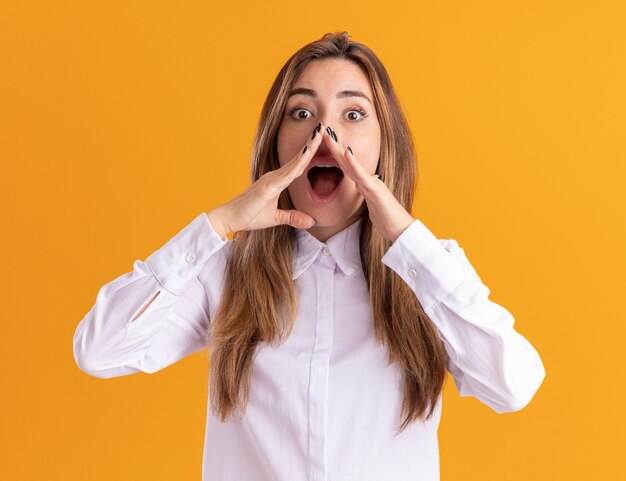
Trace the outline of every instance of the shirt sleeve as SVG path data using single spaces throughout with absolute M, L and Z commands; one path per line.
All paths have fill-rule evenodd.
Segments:
M 204 211 L 144 261 L 135 260 L 132 271 L 123 274 L 100 287 L 93 306 L 77 326 L 73 339 L 73 350 L 75 361 L 81 370 L 96 377 L 107 378 L 132 374 L 138 372 L 153 373 L 205 347 L 206 330 L 210 322 L 207 292 L 198 277 L 202 269 L 208 269 L 207 278 L 212 282 L 221 282 L 223 269 L 217 259 L 224 246 L 231 242 L 226 238 L 220 239 Z M 138 317 L 134 318 L 156 293 L 156 297 Z
M 471 396 L 475 397 L 498 413 L 518 411 L 528 404 L 545 378 L 545 369 L 537 352 L 527 339 L 514 329 L 514 318 L 508 310 L 489 299 L 490 289 L 485 286 L 465 255 L 464 251 L 454 239 L 440 240 L 417 218 L 393 243 L 382 258 L 382 262 L 393 270 L 409 285 L 420 301 L 425 311 L 436 326 L 447 352 L 447 366 L 461 396 Z

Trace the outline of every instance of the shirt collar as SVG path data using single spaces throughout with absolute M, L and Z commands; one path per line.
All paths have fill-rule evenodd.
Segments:
M 359 219 L 341 231 L 329 238 L 326 242 L 322 242 L 317 239 L 305 229 L 296 229 L 296 238 L 297 244 L 294 253 L 292 279 L 296 279 L 315 262 L 325 247 L 329 249 L 332 257 L 345 275 L 351 275 L 361 266 L 359 237 L 362 218 Z

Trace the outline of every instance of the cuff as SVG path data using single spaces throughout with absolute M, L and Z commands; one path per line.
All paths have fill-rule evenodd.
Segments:
M 210 257 L 228 243 L 228 237 L 221 239 L 212 226 L 204 211 L 180 231 L 163 246 L 148 257 L 145 262 L 164 288 L 176 295 L 181 295 L 193 280 L 197 278 L 205 263 Z
M 396 272 L 411 288 L 417 296 L 425 311 L 432 309 L 465 281 L 473 276 L 471 272 L 462 265 L 455 257 L 453 252 L 459 248 L 457 242 L 452 239 L 446 242 L 450 250 L 445 247 L 420 220 L 415 219 L 413 223 L 404 231 L 400 235 L 389 248 L 382 258 L 382 262 Z

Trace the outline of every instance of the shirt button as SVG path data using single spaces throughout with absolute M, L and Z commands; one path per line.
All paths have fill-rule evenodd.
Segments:
M 194 261 L 195 260 L 195 256 L 193 254 L 187 253 L 185 258 L 186 262 L 190 263 Z
M 324 255 L 330 255 L 330 249 L 328 247 L 324 247 L 323 250 Z
M 408 271 L 408 273 L 411 278 L 415 278 L 417 274 L 417 273 L 416 269 L 412 268 Z

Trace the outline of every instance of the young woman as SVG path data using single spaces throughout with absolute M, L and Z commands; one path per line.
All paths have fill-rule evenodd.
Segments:
M 167 243 L 131 270 L 99 288 L 95 304 L 78 325 L 73 340 L 75 360 L 83 371 L 102 378 L 157 371 L 205 347 L 210 354 L 209 397 L 203 465 L 204 481 L 439 480 L 437 429 L 441 413 L 441 393 L 448 370 L 462 396 L 474 396 L 498 413 L 517 411 L 527 405 L 543 381 L 546 372 L 534 347 L 514 329 L 512 314 L 487 298 L 490 294 L 455 239 L 438 239 L 411 212 L 416 177 L 416 161 L 410 131 L 384 66 L 367 46 L 351 41 L 346 33 L 325 35 L 295 53 L 279 72 L 263 107 L 251 159 L 251 187 L 230 201 L 200 214 Z

